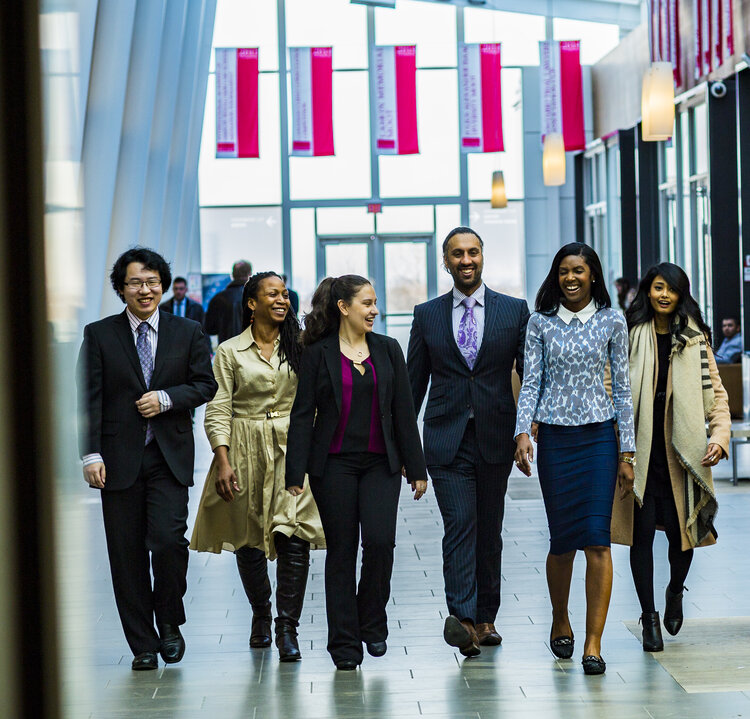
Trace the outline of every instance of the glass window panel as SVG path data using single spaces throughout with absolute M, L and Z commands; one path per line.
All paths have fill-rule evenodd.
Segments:
M 619 25 L 559 18 L 555 18 L 553 22 L 553 34 L 555 40 L 580 40 L 580 60 L 583 65 L 591 65 L 595 63 L 616 47 L 620 40 Z
M 316 243 L 315 226 L 315 210 L 311 208 L 293 208 L 291 212 L 290 222 L 292 251 L 292 278 L 291 287 L 298 292 L 300 299 L 300 314 L 310 310 L 310 302 L 317 283 Z
M 387 305 L 387 313 L 411 313 L 415 305 L 427 301 L 427 293 L 426 242 L 387 242 L 384 244 Z
M 502 74 L 502 107 L 503 135 L 505 151 L 501 153 L 472 153 L 468 155 L 469 198 L 475 200 L 489 200 L 491 193 L 491 183 L 492 171 L 503 170 L 507 196 L 514 199 L 521 199 L 524 195 L 523 152 L 523 124 L 521 95 L 521 69 L 503 69 Z
M 277 0 L 218 0 L 216 11 L 213 39 L 213 47 L 259 47 L 259 70 L 278 70 Z M 215 71 L 215 54 L 212 49 L 210 61 L 210 73 Z
M 702 174 L 708 172 L 708 138 L 707 115 L 707 108 L 704 103 L 695 107 L 694 111 L 695 145 L 695 157 L 696 163 L 695 174 Z
M 333 72 L 333 122 L 335 155 L 327 157 L 290 157 L 290 195 L 292 200 L 305 199 L 367 198 L 371 195 L 370 170 L 369 97 L 368 72 Z
M 361 5 L 353 5 L 347 0 L 286 0 L 285 10 L 286 14 L 287 46 L 320 46 L 333 48 L 333 69 L 348 68 L 364 69 L 368 67 L 367 44 L 367 8 Z
M 483 279 L 491 289 L 518 297 L 524 297 L 525 288 L 525 246 L 523 220 L 523 202 L 510 202 L 508 207 L 501 210 L 493 210 L 488 203 L 475 203 L 470 203 L 470 225 L 482 238 L 484 245 L 484 260 Z
M 323 208 L 317 208 L 317 235 L 341 235 L 374 234 L 374 215 L 367 212 L 367 207 Z
M 252 263 L 253 272 L 272 270 L 281 273 L 283 269 L 281 222 L 281 207 L 204 207 L 200 209 L 201 249 L 201 268 L 204 273 L 229 273 L 234 262 L 244 258 Z
M 376 233 L 407 233 L 420 232 L 433 233 L 434 227 L 433 205 L 428 205 L 422 206 L 384 206 L 382 213 L 378 214 L 376 220 Z
M 326 276 L 336 277 L 346 274 L 356 274 L 370 278 L 368 262 L 368 247 L 367 243 L 343 242 L 342 243 L 330 244 L 325 244 L 325 260 L 326 264 L 325 271 Z
M 459 194 L 457 75 L 456 70 L 423 70 L 417 72 L 418 125 L 420 154 L 379 157 L 381 197 L 452 196 Z
M 436 259 L 438 267 L 437 277 L 438 283 L 438 293 L 441 294 L 450 290 L 453 283 L 450 275 L 446 270 L 443 263 L 442 244 L 445 238 L 452 229 L 461 225 L 461 210 L 460 205 L 437 205 L 435 208 Z
M 464 36 L 467 43 L 502 42 L 501 57 L 503 66 L 520 65 L 539 65 L 538 41 L 545 40 L 545 18 L 541 16 L 466 7 L 464 11 L 465 32 Z
M 690 160 L 690 146 L 691 138 L 689 130 L 689 110 L 678 114 L 678 120 L 681 124 L 681 146 L 683 169 L 683 176 L 687 177 L 693 173 L 693 169 Z
M 674 138 L 673 138 L 666 142 L 665 143 L 665 161 L 664 168 L 666 180 L 672 181 L 676 180 L 677 169 L 676 168 L 676 155 Z
M 215 154 L 216 133 L 215 128 L 216 113 L 215 106 L 215 75 L 209 75 L 199 165 L 200 198 L 202 205 L 254 205 L 277 204 L 281 203 L 281 181 L 278 73 L 268 73 L 259 76 L 259 140 L 260 158 L 216 159 Z
M 441 5 L 413 0 L 399 0 L 395 9 L 375 8 L 375 41 L 377 45 L 416 45 L 417 49 L 416 59 L 418 67 L 455 67 L 457 62 L 456 47 L 456 8 L 451 5 Z

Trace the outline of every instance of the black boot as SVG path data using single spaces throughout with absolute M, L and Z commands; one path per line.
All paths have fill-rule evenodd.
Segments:
M 643 612 L 640 619 L 642 626 L 642 634 L 643 650 L 647 652 L 656 652 L 663 651 L 664 647 L 661 631 L 659 616 L 658 612 Z
M 309 557 L 310 547 L 309 543 L 295 536 L 287 537 L 280 533 L 276 533 L 274 538 L 278 556 L 277 565 L 277 575 L 276 598 L 277 614 L 275 632 L 275 642 L 279 652 L 280 661 L 287 662 L 299 660 L 301 656 L 297 638 L 297 630 L 302 609 L 309 568 Z
M 272 622 L 270 598 L 271 594 L 271 587 L 267 571 L 267 564 L 265 554 L 257 548 L 242 547 L 235 552 L 238 569 L 245 593 L 251 605 L 253 613 L 249 646 L 253 648 L 269 647 L 271 643 L 271 626 Z
M 664 614 L 664 626 L 669 633 L 674 636 L 679 632 L 683 622 L 683 609 L 682 605 L 683 595 L 683 591 L 676 593 L 671 591 L 669 585 L 667 585 L 665 598 L 666 602 Z M 686 586 L 681 589 L 686 590 Z

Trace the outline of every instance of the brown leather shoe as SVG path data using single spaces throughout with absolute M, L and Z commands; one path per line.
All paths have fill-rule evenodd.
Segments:
M 451 615 L 445 620 L 444 631 L 444 638 L 447 643 L 452 646 L 457 647 L 462 655 L 467 657 L 478 656 L 481 652 L 479 646 L 476 632 L 473 623 L 468 620 L 461 621 L 456 617 Z
M 476 625 L 476 633 L 479 645 L 490 646 L 496 646 L 502 644 L 502 638 L 496 630 L 493 623 L 480 623 Z

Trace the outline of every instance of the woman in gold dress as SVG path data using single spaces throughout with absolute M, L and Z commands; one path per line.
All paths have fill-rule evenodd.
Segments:
M 296 393 L 301 350 L 298 320 L 291 309 L 286 285 L 275 272 L 253 274 L 245 286 L 243 296 L 243 332 L 219 345 L 214 362 L 214 374 L 220 389 L 206 408 L 205 429 L 215 456 L 205 483 L 190 546 L 197 551 L 234 551 L 239 573 L 253 613 L 250 648 L 266 647 L 271 645 L 271 590 L 266 561 L 278 557 L 277 570 L 275 639 L 281 662 L 301 659 L 297 633 L 308 573 L 310 546 L 325 546 L 318 510 L 310 491 L 293 498 L 285 489 L 285 461 L 290 412 Z

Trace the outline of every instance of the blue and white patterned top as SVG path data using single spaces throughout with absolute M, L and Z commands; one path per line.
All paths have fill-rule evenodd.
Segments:
M 534 312 L 527 325 L 523 384 L 519 396 L 515 435 L 529 433 L 532 422 L 562 425 L 579 425 L 600 422 L 616 417 L 620 433 L 620 452 L 636 451 L 632 401 L 629 378 L 628 339 L 627 325 L 622 314 L 611 308 L 602 308 L 592 314 L 582 311 L 583 323 L 577 316 L 567 312 L 568 323 L 558 315 L 548 316 Z M 612 402 L 605 389 L 603 379 L 607 358 L 610 362 L 612 381 Z

